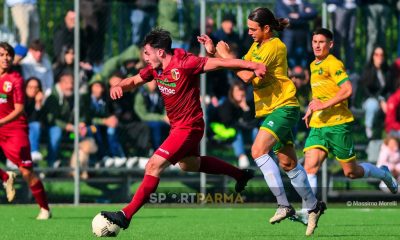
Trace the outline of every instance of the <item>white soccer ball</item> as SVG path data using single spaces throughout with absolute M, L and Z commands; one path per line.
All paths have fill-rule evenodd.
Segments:
M 96 237 L 113 237 L 117 236 L 121 228 L 117 225 L 112 223 L 99 213 L 93 218 L 92 223 L 92 231 Z

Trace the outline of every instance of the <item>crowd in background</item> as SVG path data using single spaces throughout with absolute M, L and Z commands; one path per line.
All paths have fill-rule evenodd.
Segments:
M 199 27 L 188 26 L 185 20 L 185 0 L 125 0 L 120 2 L 134 2 L 130 5 L 131 45 L 118 55 L 104 60 L 106 31 L 104 27 L 111 18 L 106 0 L 81 0 L 81 22 L 79 91 L 80 97 L 80 149 L 82 156 L 87 156 L 89 164 L 103 164 L 107 167 L 133 166 L 138 160 L 132 156 L 149 156 L 162 142 L 169 130 L 169 124 L 160 94 L 155 83 L 151 82 L 126 94 L 120 100 L 110 101 L 108 90 L 110 84 L 135 74 L 146 64 L 142 61 L 140 44 L 148 31 L 155 26 L 161 26 L 171 32 L 174 47 L 182 48 L 199 55 L 200 46 L 196 39 L 200 32 Z M 381 147 L 378 164 L 388 164 L 396 176 L 400 175 L 399 163 L 400 159 L 398 141 L 400 134 L 400 59 L 390 59 L 386 49 L 386 29 L 389 16 L 394 16 L 400 21 L 400 0 L 326 0 L 329 14 L 329 25 L 334 33 L 334 46 L 331 52 L 344 62 L 353 86 L 353 94 L 350 104 L 358 122 L 363 126 L 361 135 L 369 142 L 387 136 Z M 64 23 L 55 23 L 59 26 L 54 35 L 53 46 L 46 46 L 40 39 L 38 26 L 39 18 L 36 0 L 7 0 L 17 32 L 17 37 L 2 40 L 14 41 L 16 56 L 14 60 L 15 67 L 25 79 L 26 101 L 26 111 L 29 121 L 32 156 L 35 161 L 45 159 L 49 168 L 69 164 L 61 156 L 62 149 L 68 148 L 68 143 L 73 139 L 74 121 L 73 83 L 77 80 L 73 76 L 75 14 L 73 10 L 65 10 Z M 207 73 L 207 97 L 203 100 L 207 105 L 207 140 L 211 142 L 232 148 L 241 168 L 249 167 L 248 147 L 256 134 L 259 122 L 254 117 L 251 85 L 243 85 L 231 70 Z M 297 94 L 304 114 L 310 99 L 309 64 L 313 59 L 311 49 L 311 32 L 320 25 L 320 13 L 314 5 L 305 0 L 277 0 L 273 10 L 278 18 L 290 18 L 290 27 L 279 36 L 286 45 L 288 54 L 289 75 L 298 89 Z M 241 58 L 252 43 L 246 28 L 242 37 L 239 33 L 236 14 L 225 12 L 219 24 L 212 16 L 206 18 L 206 33 L 216 43 L 221 40 L 227 42 L 237 57 Z M 357 14 L 360 10 L 366 18 L 366 59 L 360 59 L 355 51 L 356 29 L 363 23 L 357 21 Z M 304 123 L 300 122 L 294 131 L 307 133 Z M 356 61 L 361 61 L 364 68 L 358 71 L 355 66 Z M 54 53 L 52 57 L 45 51 L 52 48 Z M 397 44 L 400 57 L 400 36 Z M 298 147 L 302 148 L 302 141 L 298 139 Z

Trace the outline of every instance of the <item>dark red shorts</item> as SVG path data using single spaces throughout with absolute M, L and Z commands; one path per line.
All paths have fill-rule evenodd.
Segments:
M 15 128 L 17 129 L 8 130 L 0 129 L 0 147 L 4 153 L 7 159 L 11 160 L 15 164 L 19 167 L 32 167 L 32 162 L 30 150 L 30 144 L 28 134 L 28 128 Z
M 155 154 L 156 154 L 168 160 L 171 164 L 175 164 L 182 159 L 186 157 L 193 156 L 200 156 L 200 143 L 204 133 L 204 129 L 182 129 L 176 128 L 171 130 L 169 135 L 160 147 L 156 150 Z

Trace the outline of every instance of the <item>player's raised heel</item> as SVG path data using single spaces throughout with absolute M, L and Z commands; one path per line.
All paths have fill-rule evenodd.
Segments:
M 278 223 L 283 220 L 290 217 L 294 216 L 296 212 L 294 208 L 290 205 L 291 206 L 286 206 L 278 205 L 278 208 L 275 213 L 273 217 L 270 218 L 269 222 L 272 224 Z
M 126 218 L 124 213 L 121 211 L 113 212 L 101 211 L 101 215 L 102 215 L 108 220 L 114 224 L 118 225 L 119 227 L 123 229 L 127 229 L 129 227 L 130 221 Z
M 8 202 L 12 202 L 15 198 L 16 192 L 14 186 L 14 182 L 16 177 L 16 173 L 10 171 L 5 172 L 7 173 L 9 177 L 7 181 L 3 183 L 3 185 L 6 191 L 6 194 Z
M 255 171 L 252 169 L 244 169 L 242 170 L 243 174 L 243 177 L 239 180 L 236 183 L 235 187 L 235 191 L 238 193 L 242 192 L 245 188 L 249 180 L 253 178 L 255 174 Z
M 308 222 L 306 232 L 306 236 L 311 236 L 316 228 L 317 228 L 319 219 L 322 214 L 324 214 L 324 212 L 327 208 L 325 203 L 321 201 L 319 202 L 318 202 L 316 207 L 308 212 L 309 216 L 308 217 Z
M 396 180 L 392 175 L 390 171 L 387 166 L 381 166 L 380 169 L 384 171 L 385 171 L 385 176 L 382 180 L 386 185 L 390 192 L 394 194 L 398 192 L 398 184 Z
M 49 212 L 51 211 L 43 208 L 41 208 L 39 213 L 36 219 L 39 220 L 47 220 L 51 218 L 52 216 L 51 212 Z

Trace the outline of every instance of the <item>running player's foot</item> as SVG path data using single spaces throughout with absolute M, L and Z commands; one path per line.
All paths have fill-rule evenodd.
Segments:
M 322 214 L 324 214 L 324 212 L 327 208 L 325 203 L 321 201 L 319 201 L 314 209 L 308 211 L 309 216 L 308 217 L 308 222 L 306 232 L 306 236 L 311 236 L 316 228 L 317 228 L 319 219 Z
M 43 208 L 41 208 L 39 213 L 36 219 L 39 220 L 47 220 L 51 218 L 52 216 L 51 211 Z
M 397 193 L 398 189 L 398 184 L 396 180 L 392 175 L 390 171 L 387 166 L 384 165 L 379 168 L 384 171 L 385 171 L 385 176 L 382 180 L 386 185 L 390 192 L 394 194 Z
M 3 185 L 6 191 L 6 194 L 8 202 L 12 202 L 15 198 L 16 192 L 15 193 L 14 182 L 16 177 L 16 173 L 10 171 L 5 172 L 7 173 L 9 177 L 7 181 L 3 182 Z
M 270 218 L 269 222 L 272 224 L 278 223 L 283 220 L 287 218 L 292 217 L 296 212 L 294 208 L 291 205 L 287 206 L 278 205 L 278 208 L 275 213 L 273 217 Z
M 296 211 L 296 214 L 288 218 L 292 221 L 301 223 L 306 226 L 307 226 L 308 222 L 308 215 L 309 215 L 307 210 L 305 209 L 301 209 L 300 211 Z
M 236 182 L 235 189 L 236 192 L 238 193 L 242 192 L 245 188 L 249 180 L 253 178 L 255 173 L 255 171 L 251 169 L 244 169 L 242 170 L 243 174 L 242 178 Z
M 101 211 L 101 215 L 102 215 L 107 219 L 114 224 L 118 225 L 119 227 L 123 229 L 127 229 L 129 227 L 130 221 L 126 218 L 124 213 L 121 211 L 113 212 Z

